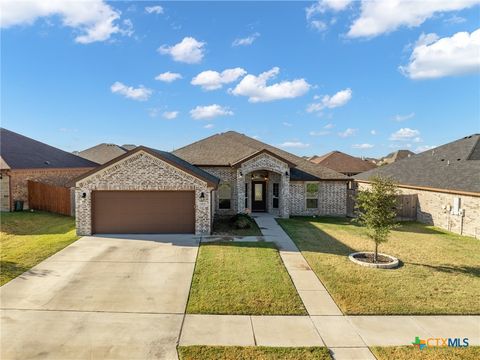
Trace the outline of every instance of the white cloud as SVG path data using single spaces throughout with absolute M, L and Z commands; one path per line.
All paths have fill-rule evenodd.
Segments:
M 354 144 L 353 143 L 352 148 L 357 149 L 362 149 L 362 150 L 366 149 L 370 149 L 374 147 L 374 145 L 366 143 L 362 143 L 364 144 Z
M 305 12 L 308 25 L 312 28 L 318 31 L 323 31 L 327 29 L 327 22 L 323 19 L 319 19 L 319 17 L 325 17 L 325 13 L 328 11 L 338 12 L 346 9 L 350 4 L 353 0 L 321 0 L 305 8 Z M 333 18 L 330 22 L 331 24 L 337 22 Z
M 396 114 L 393 118 L 394 121 L 401 122 L 411 119 L 415 116 L 415 113 L 414 112 L 407 114 L 403 115 L 399 114 Z
M 334 126 L 335 125 L 330 123 L 328 124 L 327 124 L 323 127 L 326 129 L 332 129 Z
M 399 67 L 400 71 L 406 76 L 412 79 L 427 79 L 466 74 L 480 72 L 480 28 L 471 33 L 465 32 L 459 32 L 450 37 L 440 38 L 435 34 L 422 35 L 414 48 L 407 65 Z
M 287 127 L 292 127 L 293 125 L 294 124 L 285 121 L 281 124 Z
M 169 55 L 173 58 L 174 61 L 187 63 L 192 64 L 199 63 L 203 59 L 205 50 L 204 47 L 207 43 L 199 41 L 192 37 L 185 37 L 182 41 L 176 44 L 171 46 L 163 45 L 157 49 L 160 54 Z
M 249 74 L 245 76 L 237 86 L 232 90 L 229 91 L 236 96 L 245 96 L 249 97 L 249 102 L 255 103 L 260 102 L 265 102 L 283 99 L 295 98 L 304 95 L 310 89 L 311 85 L 303 79 L 296 79 L 292 81 L 282 81 L 271 85 L 267 85 L 267 81 L 275 77 L 279 74 L 280 70 L 277 66 L 272 69 L 257 76 Z
M 377 135 L 377 131 L 373 129 L 373 130 L 370 131 L 370 134 L 373 135 Z
M 344 138 L 354 136 L 358 131 L 358 129 L 348 128 L 345 131 L 341 132 L 338 133 L 339 136 Z
M 422 145 L 424 146 L 420 146 L 415 149 L 415 152 L 418 153 L 430 150 L 436 148 L 437 146 Z
M 173 73 L 169 71 L 160 74 L 155 77 L 155 80 L 157 80 L 165 82 L 170 83 L 176 80 L 181 79 L 182 79 L 182 75 L 178 73 Z
M 352 89 L 348 88 L 338 92 L 332 96 L 327 95 L 323 96 L 320 102 L 316 103 L 309 104 L 307 108 L 307 112 L 317 112 L 322 110 L 326 108 L 332 109 L 338 107 L 344 106 L 346 104 L 351 100 L 352 96 Z
M 353 0 L 321 0 L 304 9 L 306 13 L 307 20 L 308 20 L 317 15 L 320 15 L 324 13 L 328 10 L 336 11 L 336 12 L 340 11 L 345 10 L 352 1 Z
M 237 67 L 238 68 L 226 69 L 220 73 L 216 71 L 210 70 L 204 71 L 195 76 L 190 83 L 193 85 L 201 86 L 203 90 L 215 90 L 221 88 L 223 84 L 227 84 L 235 81 L 247 73 L 243 68 Z
M 444 22 L 444 23 L 451 24 L 458 24 L 463 23 L 467 21 L 468 20 L 464 18 L 456 15 L 454 15 L 450 17 L 445 19 Z
M 310 131 L 309 134 L 311 136 L 324 136 L 330 134 L 331 132 L 327 130 L 322 130 L 324 131 Z
M 172 120 L 178 117 L 179 111 L 165 111 L 164 113 L 163 111 L 162 117 L 168 120 Z
M 391 0 L 393 1 L 378 0 L 364 0 L 361 4 L 361 12 L 359 18 L 354 21 L 349 30 L 347 35 L 352 38 L 361 37 L 373 37 L 394 31 L 403 26 L 410 27 L 416 27 L 420 25 L 428 19 L 438 13 L 461 10 L 472 6 L 479 3 L 479 0 L 432 1 Z
M 117 33 L 121 35 L 131 35 L 134 31 L 128 28 L 132 22 L 124 22 L 128 29 L 123 29 L 119 26 L 120 12 L 102 0 L 78 1 L 60 1 L 32 0 L 28 1 L 2 0 L 0 3 L 0 27 L 5 28 L 17 25 L 30 25 L 40 18 L 57 16 L 61 19 L 62 25 L 74 29 L 78 34 L 75 39 L 76 43 L 86 44 L 95 42 L 108 40 L 112 35 Z
M 221 116 L 230 116 L 234 114 L 232 111 L 225 107 L 215 104 L 211 105 L 205 106 L 198 106 L 191 110 L 190 114 L 193 119 L 210 119 Z
M 232 43 L 232 46 L 248 46 L 252 44 L 260 35 L 260 33 L 256 32 L 251 35 L 247 37 L 243 38 L 239 38 L 235 39 Z
M 153 91 L 141 85 L 137 88 L 128 86 L 118 81 L 112 84 L 110 88 L 112 93 L 116 93 L 124 96 L 127 98 L 135 100 L 142 101 L 148 100 L 148 98 L 152 95 Z
M 164 12 L 164 10 L 162 6 L 158 5 L 155 6 L 145 7 L 145 11 L 150 14 L 154 13 L 155 14 L 163 14 Z
M 207 124 L 202 127 L 206 129 L 210 129 L 214 128 L 214 124 Z
M 310 144 L 305 143 L 297 141 L 287 141 L 279 145 L 280 147 L 287 148 L 306 148 L 310 146 Z
M 420 133 L 418 130 L 409 128 L 402 128 L 390 135 L 390 140 L 396 141 L 400 141 L 411 140 L 419 137 Z

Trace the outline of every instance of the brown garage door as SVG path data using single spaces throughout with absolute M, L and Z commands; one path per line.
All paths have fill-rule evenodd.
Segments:
M 149 233 L 195 233 L 195 196 L 193 191 L 93 191 L 92 196 L 92 228 L 94 233 L 124 233 L 128 234 Z

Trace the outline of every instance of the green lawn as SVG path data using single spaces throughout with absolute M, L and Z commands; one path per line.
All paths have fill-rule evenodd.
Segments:
M 57 252 L 73 242 L 78 238 L 75 233 L 75 222 L 73 218 L 65 216 L 41 212 L 14 212 L 10 213 L 1 213 L 0 252 L 1 269 L 0 276 L 0 286 L 21 274 L 53 254 Z
M 248 223 L 250 227 L 249 228 L 241 229 L 236 228 L 234 221 L 238 217 L 225 216 L 221 217 L 215 217 L 213 225 L 213 235 L 236 236 L 262 236 L 261 231 L 256 223 L 252 218 L 244 216 L 243 217 Z
M 421 350 L 412 346 L 403 346 L 399 347 L 374 347 L 370 349 L 379 360 L 436 360 L 440 359 L 445 360 L 473 360 L 480 359 L 480 347 L 468 347 L 464 348 L 444 347 L 435 347 L 425 348 Z
M 218 314 L 282 315 L 307 315 L 306 311 L 300 298 L 283 264 L 275 245 L 269 242 L 215 242 L 211 243 L 203 243 L 200 247 L 193 278 L 187 309 L 187 313 Z
M 336 218 L 300 218 L 278 219 L 279 223 L 294 240 L 313 269 L 327 288 L 335 301 L 346 314 L 480 314 L 480 302 L 477 297 L 480 292 L 480 241 L 476 239 L 457 235 L 429 226 L 413 222 L 404 223 L 392 233 L 389 242 L 380 246 L 380 251 L 397 257 L 403 262 L 399 268 L 392 270 L 372 269 L 353 264 L 346 255 L 359 250 L 373 250 L 373 244 L 367 237 L 363 228 L 357 226 L 348 219 Z
M 206 346 L 187 346 L 183 347 L 179 347 L 178 350 L 180 360 L 269 360 L 330 360 L 331 357 L 327 348 L 323 347 L 310 347 L 292 348 L 270 347 L 242 347 Z

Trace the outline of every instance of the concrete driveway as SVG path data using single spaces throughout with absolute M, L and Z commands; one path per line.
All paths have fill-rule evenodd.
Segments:
M 1 312 L 1 359 L 150 359 L 176 359 L 176 347 L 182 323 L 200 239 L 193 236 L 177 235 L 131 235 L 127 236 L 106 236 L 84 237 L 0 288 Z

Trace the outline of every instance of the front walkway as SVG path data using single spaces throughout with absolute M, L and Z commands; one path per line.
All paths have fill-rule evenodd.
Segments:
M 249 237 L 248 241 L 272 241 L 277 244 L 282 259 L 310 316 L 259 316 L 237 315 L 186 315 L 180 339 L 180 345 L 269 346 L 328 346 L 336 360 L 349 359 L 375 359 L 368 346 L 391 346 L 410 345 L 417 336 L 423 339 L 442 337 L 468 337 L 471 345 L 480 345 L 480 316 L 344 316 L 294 243 L 277 223 L 272 215 L 264 213 L 254 213 L 253 217 L 262 231 L 263 237 Z

